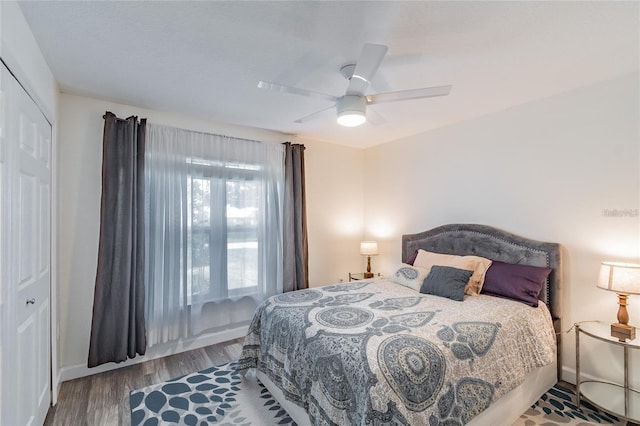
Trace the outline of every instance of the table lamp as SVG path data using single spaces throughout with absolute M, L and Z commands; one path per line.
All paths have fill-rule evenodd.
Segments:
M 378 255 L 378 246 L 376 241 L 363 241 L 360 245 L 360 254 L 367 257 L 367 270 L 364 274 L 364 278 L 371 278 L 375 275 L 371 271 L 371 266 L 370 261 L 372 256 Z
M 617 318 L 618 322 L 611 324 L 611 335 L 623 343 L 627 339 L 633 340 L 636 336 L 636 328 L 628 324 L 629 316 L 627 309 L 627 299 L 629 294 L 640 294 L 640 264 L 636 264 L 612 262 L 602 262 L 598 280 L 597 287 L 618 293 L 619 307 Z

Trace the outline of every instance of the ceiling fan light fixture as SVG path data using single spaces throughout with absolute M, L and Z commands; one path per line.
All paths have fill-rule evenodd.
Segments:
M 337 116 L 337 123 L 346 127 L 356 127 L 366 122 L 366 101 L 364 96 L 356 95 L 346 95 L 340 98 L 339 98 L 336 104 Z
M 338 124 L 347 127 L 356 127 L 366 122 L 366 116 L 361 112 L 351 112 L 349 113 L 343 113 L 341 116 L 339 113 L 337 120 Z

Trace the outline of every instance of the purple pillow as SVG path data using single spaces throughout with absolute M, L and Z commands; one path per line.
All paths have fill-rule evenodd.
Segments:
M 415 250 L 414 252 L 406 262 L 403 263 L 405 263 L 413 266 L 414 263 L 416 259 L 418 254 L 418 250 Z
M 496 296 L 507 298 L 521 302 L 533 307 L 538 307 L 538 296 L 546 279 L 553 269 L 546 267 L 542 267 L 527 265 L 506 263 L 497 261 L 493 261 L 487 271 L 481 293 Z

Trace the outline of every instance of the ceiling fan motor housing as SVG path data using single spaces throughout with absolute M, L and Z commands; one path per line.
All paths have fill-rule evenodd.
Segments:
M 364 96 L 358 95 L 345 95 L 337 100 L 336 105 L 338 123 L 344 126 L 353 127 L 363 124 L 366 120 L 366 100 Z

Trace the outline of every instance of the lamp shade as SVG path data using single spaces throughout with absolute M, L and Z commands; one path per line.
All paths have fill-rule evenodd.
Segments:
M 360 254 L 362 255 L 369 256 L 373 256 L 378 255 L 378 246 L 376 241 L 363 241 L 360 245 Z
M 602 262 L 598 280 L 597 287 L 607 290 L 622 294 L 640 294 L 640 264 L 636 264 L 613 262 Z

